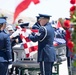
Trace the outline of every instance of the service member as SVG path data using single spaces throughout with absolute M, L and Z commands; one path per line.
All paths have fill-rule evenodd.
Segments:
M 12 39 L 18 37 L 19 37 L 20 33 L 17 29 L 10 37 Z M 21 28 L 26 28 L 26 29 L 30 27 L 28 27 L 29 25 L 28 21 L 27 23 L 23 23 L 19 25 Z M 19 39 L 20 43 L 19 41 L 20 44 L 22 42 L 20 38 Z
M 5 26 L 6 26 L 6 20 L 4 19 L 0 19 L 0 75 L 7 75 L 8 69 L 8 65 L 12 63 L 12 59 L 11 48 L 11 44 L 9 35 L 3 31 Z
M 40 67 L 41 75 L 52 75 L 52 69 L 54 62 L 56 59 L 56 53 L 53 45 L 54 37 L 54 30 L 51 25 L 51 23 L 49 23 L 50 17 L 49 15 L 41 14 L 39 14 L 39 18 L 40 16 L 39 20 L 40 18 L 39 22 L 41 26 L 39 29 L 39 32 L 35 34 L 36 33 L 32 33 L 29 35 L 29 39 L 30 39 L 34 42 L 38 41 L 38 62 L 40 62 Z

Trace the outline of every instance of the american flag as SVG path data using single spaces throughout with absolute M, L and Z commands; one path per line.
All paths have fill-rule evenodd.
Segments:
M 38 30 L 28 29 L 22 29 L 22 28 L 18 26 L 16 27 L 19 32 L 20 36 L 20 37 L 22 40 L 23 45 L 25 53 L 27 58 L 31 57 L 31 53 L 32 53 L 35 52 L 33 53 L 37 52 L 38 48 L 38 42 L 32 42 L 28 37 L 30 33 L 35 32 L 36 32 L 37 34 Z

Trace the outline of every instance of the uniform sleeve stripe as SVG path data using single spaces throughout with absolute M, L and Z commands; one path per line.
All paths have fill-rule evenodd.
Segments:
M 44 35 L 43 39 L 40 40 L 41 43 L 46 37 L 47 35 L 47 30 L 44 26 L 43 28 L 45 29 L 45 37 Z

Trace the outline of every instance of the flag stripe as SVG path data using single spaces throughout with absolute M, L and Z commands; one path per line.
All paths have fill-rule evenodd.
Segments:
M 30 42 L 31 40 L 27 37 L 25 38 L 26 42 Z
M 27 43 L 26 43 L 22 45 L 25 47 L 23 48 L 28 48 Z
M 37 51 L 38 50 L 38 46 L 31 46 L 33 47 L 29 47 L 29 51 L 32 52 L 33 51 Z

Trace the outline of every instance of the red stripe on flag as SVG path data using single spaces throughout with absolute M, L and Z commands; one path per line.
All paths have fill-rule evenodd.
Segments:
M 31 41 L 27 36 L 26 38 L 24 37 L 26 41 L 26 42 L 30 42 Z
M 24 38 L 25 37 L 21 34 L 20 33 L 20 38 Z
M 38 29 L 31 29 L 32 32 L 38 32 Z
M 30 53 L 26 54 L 27 59 L 28 58 L 30 54 L 28 54 Z
M 23 44 L 24 48 L 28 48 L 27 43 L 25 43 Z
M 29 48 L 30 53 L 31 52 L 36 51 L 38 50 L 38 46 L 33 46 Z

